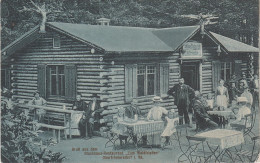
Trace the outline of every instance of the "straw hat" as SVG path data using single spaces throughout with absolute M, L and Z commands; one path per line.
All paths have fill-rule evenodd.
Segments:
M 247 98 L 245 97 L 237 97 L 237 102 L 248 102 Z
M 162 101 L 161 97 L 157 96 L 156 95 L 153 99 L 153 102 L 162 102 Z

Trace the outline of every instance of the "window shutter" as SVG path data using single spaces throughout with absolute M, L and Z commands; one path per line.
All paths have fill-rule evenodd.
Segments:
M 46 65 L 44 64 L 39 64 L 38 67 L 38 79 L 37 83 L 38 87 L 38 91 L 39 91 L 41 96 L 44 98 L 46 98 Z
M 51 90 L 50 86 L 51 88 L 50 74 L 50 67 L 48 66 L 46 66 L 46 96 L 47 98 L 50 94 L 50 88 Z
M 76 94 L 76 88 L 77 74 L 76 65 L 65 65 L 64 76 L 65 74 L 65 96 L 66 100 L 75 100 Z
M 125 102 L 127 102 L 127 103 L 132 101 L 133 97 L 136 97 L 137 91 L 137 65 L 135 64 L 126 64 L 125 67 Z
M 5 85 L 7 89 L 11 89 L 11 72 L 10 68 L 7 68 L 5 72 Z
M 242 61 L 240 60 L 235 60 L 234 65 L 234 72 L 232 73 L 235 73 L 237 77 L 237 79 L 240 79 L 241 77 L 242 72 L 241 67 L 241 65 Z
M 165 64 L 167 63 L 163 64 L 160 64 L 160 79 L 159 77 L 160 85 L 159 83 L 160 89 L 160 95 L 164 95 L 167 94 L 169 87 L 169 64 Z
M 217 86 L 218 86 L 218 81 L 220 80 L 221 70 L 221 62 L 217 61 L 213 61 L 212 64 L 212 79 L 213 91 L 215 91 Z

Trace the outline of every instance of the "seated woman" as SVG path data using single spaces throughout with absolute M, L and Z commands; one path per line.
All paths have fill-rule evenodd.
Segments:
M 207 106 L 208 108 L 206 101 L 201 95 L 199 91 L 195 91 L 195 97 L 193 106 L 194 112 L 198 127 L 203 130 L 209 128 L 213 129 L 214 128 L 218 127 L 218 124 L 214 122 L 210 116 L 208 115 L 207 110 Z
M 81 99 L 81 95 L 79 92 L 76 97 L 76 101 L 73 103 L 72 110 L 80 111 L 84 111 L 83 115 L 81 114 L 73 113 L 71 116 L 71 123 L 72 129 L 78 127 L 79 133 L 81 137 L 86 137 L 86 129 L 88 120 L 86 116 L 87 110 L 87 106 L 86 102 Z M 72 131 L 72 135 L 78 135 L 78 130 L 77 133 Z
M 40 93 L 39 91 L 35 91 L 33 95 L 34 95 L 34 98 L 27 103 L 30 105 L 45 106 L 47 105 L 47 103 L 45 99 L 41 97 L 40 98 Z M 36 109 L 36 113 L 34 118 L 36 119 L 33 119 L 41 123 L 41 121 L 42 123 L 44 119 L 44 115 L 46 114 L 46 111 L 43 109 Z M 29 109 L 32 110 L 34 109 Z
M 162 101 L 161 97 L 157 96 L 156 95 L 153 99 L 154 107 L 152 107 L 149 111 L 147 116 L 147 120 L 161 121 L 162 119 L 163 114 L 168 114 L 168 111 L 164 108 L 160 106 L 160 104 Z M 159 133 L 160 134 L 148 135 L 147 138 L 148 142 L 150 142 L 150 145 L 159 146 L 161 145 L 161 134 Z
M 177 115 L 174 109 L 170 109 L 172 110 L 168 112 L 168 117 L 165 118 L 167 122 L 167 126 L 166 127 L 161 135 L 162 138 L 166 138 L 165 139 L 164 143 L 163 140 L 161 145 L 162 147 L 168 145 L 169 143 L 170 137 L 175 131 L 176 133 L 176 129 L 175 128 L 178 124 L 179 119 L 178 117 L 178 113 Z
M 250 114 L 251 112 L 251 111 L 246 105 L 248 101 L 247 101 L 246 97 L 238 97 L 237 100 L 238 106 L 237 108 L 233 108 L 234 115 L 236 119 L 236 120 L 230 123 L 231 127 L 233 123 L 234 124 L 239 124 L 244 125 L 245 123 L 245 118 L 244 120 L 245 115 Z M 249 125 L 251 124 L 247 124 L 245 125 Z
M 250 92 L 249 88 L 245 88 L 243 94 L 242 92 L 241 97 L 246 97 L 247 99 L 247 104 L 246 104 L 250 109 L 253 103 L 253 97 L 251 93 Z

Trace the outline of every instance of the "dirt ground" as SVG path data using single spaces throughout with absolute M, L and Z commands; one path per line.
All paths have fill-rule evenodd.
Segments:
M 173 163 L 178 162 L 178 158 L 181 154 L 179 147 L 175 146 L 169 146 L 169 148 L 162 150 L 159 148 L 141 148 L 137 151 L 135 147 L 132 145 L 125 146 L 123 149 L 119 149 L 115 150 L 113 147 L 109 147 L 105 148 L 105 145 L 108 140 L 107 138 L 99 137 L 94 137 L 91 139 L 87 140 L 80 138 L 74 138 L 65 140 L 64 137 L 60 143 L 54 145 L 49 147 L 52 151 L 61 152 L 67 157 L 63 162 L 70 163 L 100 163 L 104 162 L 115 163 L 134 163 L 132 162 L 143 163 L 145 162 L 150 163 Z M 259 117 L 257 114 L 256 124 L 253 130 L 255 134 L 259 135 Z M 52 136 L 51 132 L 45 132 L 44 135 L 45 138 Z M 189 131 L 191 135 L 196 133 L 193 127 Z M 246 137 L 246 142 L 249 141 L 249 137 Z M 231 160 L 227 160 L 224 162 L 231 162 Z M 175 144 L 175 142 L 172 143 Z

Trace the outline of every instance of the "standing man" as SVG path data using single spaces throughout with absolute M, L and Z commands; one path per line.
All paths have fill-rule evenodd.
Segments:
M 253 97 L 253 109 L 257 110 L 256 109 L 258 108 L 259 102 L 259 81 L 257 73 L 256 75 L 255 73 L 254 78 L 251 83 L 251 90 Z
M 174 97 L 174 102 L 176 106 L 177 104 L 178 112 L 179 116 L 181 116 L 179 119 L 179 124 L 183 124 L 183 117 L 184 115 L 185 124 L 189 124 L 190 122 L 190 120 L 188 114 L 189 105 L 191 100 L 189 98 L 194 96 L 194 90 L 189 86 L 185 84 L 184 83 L 184 79 L 182 78 L 179 79 L 179 84 L 174 85 L 168 92 L 167 94 L 170 95 Z

